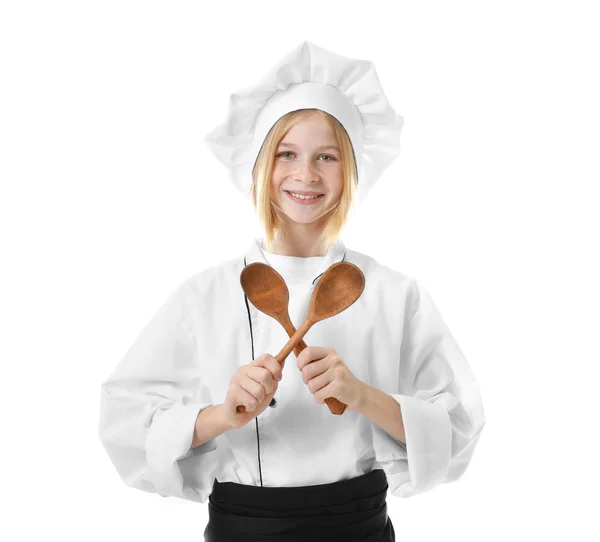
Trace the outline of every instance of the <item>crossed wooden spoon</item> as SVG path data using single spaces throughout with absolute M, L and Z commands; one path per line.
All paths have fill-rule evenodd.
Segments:
M 312 293 L 307 318 L 297 331 L 290 319 L 288 311 L 289 292 L 283 277 L 272 267 L 259 261 L 245 266 L 240 275 L 241 286 L 246 295 L 257 309 L 278 321 L 284 328 L 290 339 L 275 358 L 282 365 L 293 349 L 297 356 L 307 346 L 302 338 L 315 323 L 340 313 L 354 303 L 362 294 L 365 284 L 365 277 L 359 267 L 348 262 L 339 262 L 332 265 L 324 272 Z M 331 397 L 325 400 L 331 412 L 337 415 L 342 415 L 348 406 L 335 398 Z M 245 406 L 239 405 L 236 411 L 245 412 Z

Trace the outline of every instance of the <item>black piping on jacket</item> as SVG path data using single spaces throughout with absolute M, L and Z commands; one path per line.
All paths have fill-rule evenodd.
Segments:
M 251 359 L 254 360 L 254 349 L 253 330 L 252 325 L 249 305 L 247 296 L 244 291 L 244 297 L 247 310 L 250 333 L 251 341 Z M 263 487 L 262 470 L 261 466 L 260 445 L 260 441 L 258 425 L 258 415 L 255 419 L 257 439 L 257 448 L 258 460 L 259 472 L 261 487 Z M 268 407 L 276 407 L 276 401 L 274 397 L 273 397 Z M 312 285 L 321 277 L 323 273 L 321 273 L 312 281 Z M 344 255 L 341 261 L 344 261 L 346 257 L 346 252 L 344 252 Z M 244 268 L 246 265 L 246 257 L 244 257 Z

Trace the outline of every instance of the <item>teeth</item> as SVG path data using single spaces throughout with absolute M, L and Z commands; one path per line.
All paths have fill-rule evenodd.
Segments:
M 296 197 L 300 199 L 314 199 L 320 196 L 316 195 L 318 196 L 307 196 L 299 194 L 294 193 L 290 193 L 295 197 Z

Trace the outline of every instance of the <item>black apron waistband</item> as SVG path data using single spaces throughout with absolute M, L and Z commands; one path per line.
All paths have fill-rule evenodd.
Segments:
M 323 541 L 334 542 L 395 542 L 394 530 L 387 513 L 386 497 L 388 485 L 384 471 L 379 468 L 360 476 L 332 483 L 309 486 L 283 487 L 261 487 L 214 480 L 212 492 L 209 497 L 209 522 L 204 533 L 206 542 L 270 541 L 277 542 Z

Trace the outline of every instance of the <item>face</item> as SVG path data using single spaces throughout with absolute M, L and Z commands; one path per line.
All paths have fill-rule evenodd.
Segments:
M 327 214 L 341 198 L 343 187 L 343 176 L 340 150 L 333 129 L 326 120 L 317 115 L 311 115 L 291 128 L 279 143 L 275 153 L 271 187 L 271 199 L 285 214 L 291 221 L 301 224 L 310 224 Z M 311 199 L 301 199 L 292 194 L 298 194 L 318 197 Z

